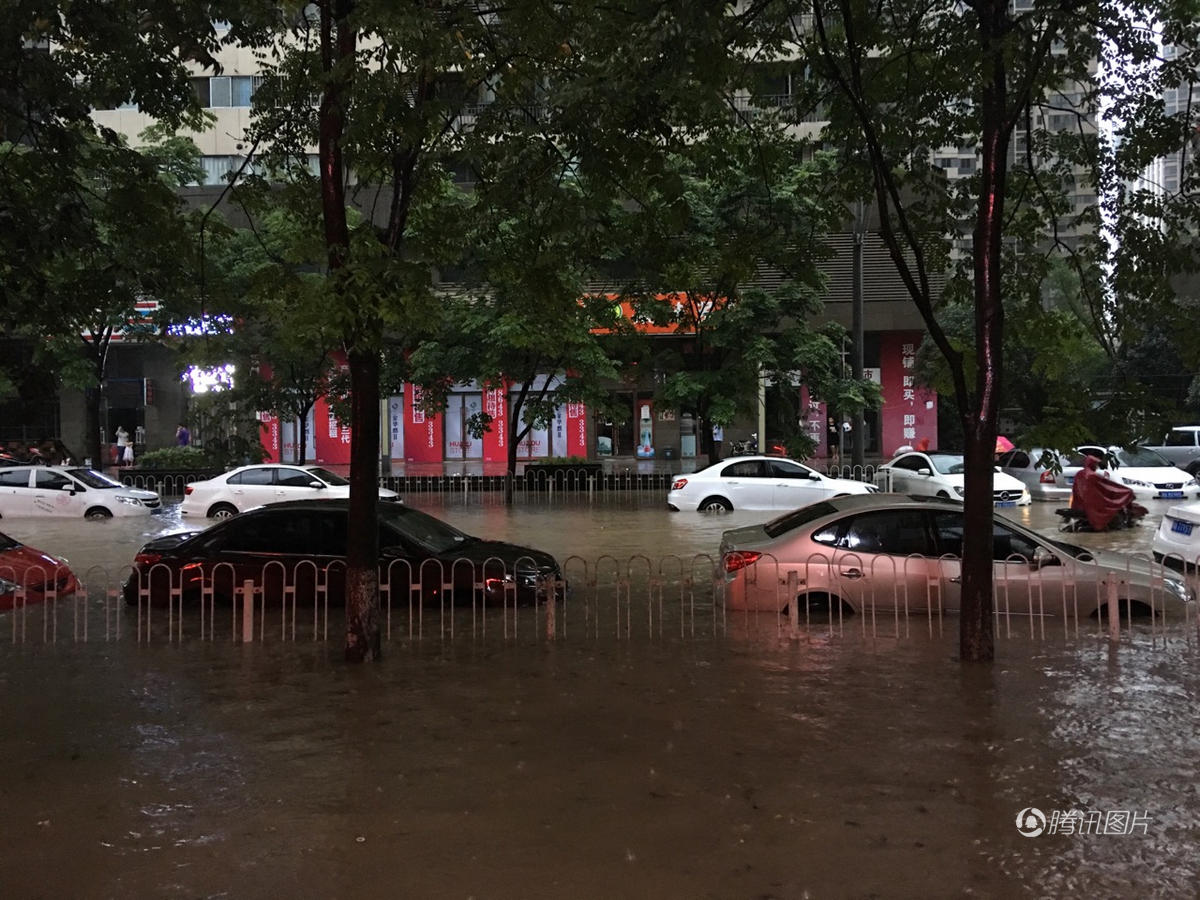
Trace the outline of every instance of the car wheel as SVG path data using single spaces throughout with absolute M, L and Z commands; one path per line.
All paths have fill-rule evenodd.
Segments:
M 85 513 L 84 518 L 91 520 L 107 519 L 112 518 L 112 514 L 108 509 L 101 507 L 94 507 L 89 509 Z
M 725 512 L 732 511 L 733 507 L 732 503 L 723 497 L 713 496 L 705 499 L 698 505 L 698 510 L 704 512 Z
M 944 491 L 939 491 L 936 496 L 942 499 L 950 499 L 950 495 Z
M 208 512 L 208 517 L 213 519 L 222 520 L 230 518 L 237 515 L 238 511 L 235 507 L 229 504 L 222 503 L 213 506 Z

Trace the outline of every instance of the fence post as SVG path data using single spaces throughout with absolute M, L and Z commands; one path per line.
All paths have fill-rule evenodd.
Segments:
M 1106 601 L 1108 617 L 1108 636 L 1110 640 L 1115 641 L 1119 640 L 1120 625 L 1119 614 L 1118 591 L 1117 592 L 1118 581 L 1116 577 L 1110 574 L 1106 578 Z
M 556 639 L 556 612 L 557 590 L 553 588 L 553 582 L 546 576 L 538 576 L 538 592 L 545 602 L 545 636 L 547 640 L 552 641 Z M 548 586 L 552 589 L 547 590 Z
M 788 606 L 790 635 L 794 640 L 799 638 L 799 626 L 798 595 L 799 578 L 797 570 L 789 570 L 787 574 Z
M 252 642 L 254 638 L 254 584 L 252 579 L 245 579 L 241 591 L 243 597 L 242 616 L 242 643 Z

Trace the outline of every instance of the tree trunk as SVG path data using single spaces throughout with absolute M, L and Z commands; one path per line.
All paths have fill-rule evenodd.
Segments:
M 83 449 L 85 456 L 91 459 L 93 468 L 100 470 L 104 469 L 105 457 L 104 452 L 105 448 L 104 443 L 101 439 L 101 424 L 100 417 L 102 394 L 101 388 L 98 384 L 85 389 L 86 420 Z M 76 461 L 82 464 L 82 459 Z
M 990 0 L 978 4 L 980 46 L 984 49 L 985 68 L 981 99 L 981 185 L 973 248 L 976 356 L 974 404 L 968 404 L 964 419 L 965 455 L 964 534 L 960 636 L 961 661 L 991 661 L 994 657 L 992 520 L 994 515 L 992 482 L 1002 369 L 1003 303 L 1001 287 L 1001 257 L 1009 132 L 1007 122 L 1007 77 L 1003 40 L 1009 24 L 1008 0 Z
M 381 646 L 378 570 L 379 560 L 377 514 L 378 488 L 380 359 L 376 352 L 353 349 L 348 353 L 351 387 L 351 424 L 352 428 L 349 519 L 347 536 L 346 607 L 346 635 L 345 658 L 353 663 L 379 659 Z
M 345 659 L 354 663 L 378 659 L 381 650 L 378 586 L 377 484 L 380 364 L 378 352 L 366 349 L 375 335 L 374 323 L 363 322 L 361 311 L 358 322 L 348 329 L 344 339 L 351 379 L 351 424 L 352 430 L 349 515 L 347 541 Z M 339 292 L 347 290 L 342 273 L 349 260 L 349 235 L 345 195 L 345 166 L 341 146 L 354 68 L 356 33 L 348 20 L 355 7 L 352 0 L 326 0 L 320 4 L 321 64 L 325 79 L 318 116 L 318 150 L 324 232 L 330 278 Z

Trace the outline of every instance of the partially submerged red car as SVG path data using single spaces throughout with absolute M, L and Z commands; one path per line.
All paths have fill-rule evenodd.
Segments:
M 0 533 L 0 611 L 13 609 L 15 605 L 20 605 L 18 595 L 24 587 L 23 604 L 43 603 L 48 599 L 60 599 L 74 594 L 79 587 L 78 580 L 65 561 L 24 544 L 8 535 Z

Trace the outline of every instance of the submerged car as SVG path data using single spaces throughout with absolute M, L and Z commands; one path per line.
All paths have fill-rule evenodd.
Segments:
M 912 451 L 901 453 L 877 469 L 875 482 L 881 490 L 903 494 L 923 495 L 948 499 L 960 499 L 964 496 L 965 462 L 962 454 L 934 451 Z M 1024 506 L 1032 503 L 1030 494 L 1021 481 L 996 470 L 992 476 L 994 505 L 998 507 Z
M 1195 569 L 1200 562 L 1200 501 L 1170 506 L 1162 518 L 1150 544 L 1155 560 L 1175 568 Z
M 1070 466 L 1063 470 L 1073 476 L 1082 464 L 1082 455 L 1096 456 L 1100 461 L 1100 467 L 1111 479 L 1132 489 L 1137 500 L 1166 499 L 1200 499 L 1200 483 L 1185 471 L 1176 467 L 1160 454 L 1147 448 L 1126 449 L 1116 446 L 1085 445 L 1078 448 Z
M 709 466 L 697 472 L 681 475 L 674 480 L 667 497 L 668 508 L 674 511 L 717 511 L 791 509 L 828 497 L 873 493 L 878 489 L 872 484 L 848 479 L 832 478 L 791 459 L 768 456 L 750 456 L 727 459 Z
M 77 579 L 66 561 L 29 546 L 6 534 L 0 532 L 0 610 L 8 610 L 23 604 L 34 604 L 69 596 L 75 593 L 79 586 Z
M 1033 500 L 1068 502 L 1072 492 L 1073 475 L 1083 463 L 1073 461 L 1072 456 L 1043 448 L 1038 447 L 1028 450 L 1016 448 L 1000 454 L 996 459 L 997 466 L 1001 472 L 1022 482 Z
M 730 609 L 783 612 L 794 602 L 798 608 L 859 613 L 875 609 L 896 609 L 906 612 L 953 612 L 960 609 L 964 518 L 962 503 L 925 497 L 882 494 L 866 497 L 847 497 L 815 503 L 762 524 L 727 530 L 719 548 L 725 575 L 726 603 Z M 1154 613 L 1174 622 L 1190 618 L 1194 592 L 1182 579 L 1143 559 L 1119 553 L 1094 550 L 1044 537 L 996 514 L 992 534 L 995 609 L 1003 613 L 1083 617 L 1095 614 L 1107 600 L 1108 577 L 1117 579 L 1121 609 L 1131 615 Z
M 161 508 L 161 500 L 157 492 L 132 488 L 101 473 L 82 467 L 23 465 L 0 468 L 0 517 L 42 516 L 75 517 L 98 519 L 149 514 Z
M 277 603 L 287 595 L 306 603 L 319 594 L 336 603 L 343 600 L 349 501 L 336 499 L 291 501 L 267 505 L 217 523 L 200 532 L 182 532 L 156 538 L 138 550 L 123 592 L 128 603 L 163 603 L 176 591 L 184 603 L 195 603 L 204 596 L 227 604 L 248 579 L 267 603 Z M 424 512 L 399 503 L 380 503 L 377 507 L 380 584 L 388 592 L 392 605 L 406 606 L 412 600 L 435 602 L 534 603 L 549 583 L 562 581 L 559 565 L 551 554 L 519 545 L 473 537 Z
M 318 497 L 322 499 L 348 498 L 350 481 L 324 468 L 314 465 L 260 464 L 240 467 L 208 480 L 194 482 L 185 486 L 185 495 L 179 511 L 183 517 L 222 519 L 233 516 L 248 509 L 270 503 Z M 393 491 L 381 488 L 379 494 L 381 500 L 398 500 L 400 496 Z

